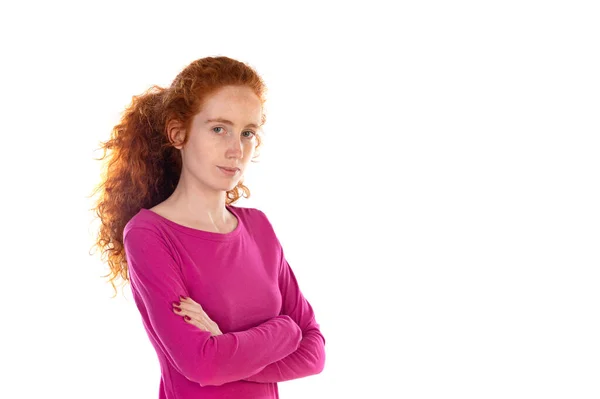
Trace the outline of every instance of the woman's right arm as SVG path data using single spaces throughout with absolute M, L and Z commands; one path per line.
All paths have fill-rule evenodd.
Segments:
M 268 365 L 285 357 L 297 349 L 302 338 L 302 330 L 288 315 L 279 315 L 257 326 L 244 331 L 232 332 L 215 336 L 186 322 L 178 315 L 173 312 L 172 302 L 179 301 L 179 296 L 189 296 L 178 265 L 162 239 L 155 231 L 141 227 L 133 227 L 124 232 L 124 244 L 133 296 L 147 331 L 158 345 L 175 369 L 190 380 L 198 383 L 202 386 L 217 385 L 240 380 L 257 373 Z

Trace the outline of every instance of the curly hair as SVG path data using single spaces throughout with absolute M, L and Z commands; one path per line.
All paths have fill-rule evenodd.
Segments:
M 189 127 L 195 114 L 201 111 L 203 100 L 223 86 L 232 85 L 248 86 L 257 95 L 264 109 L 266 86 L 256 71 L 245 63 L 223 56 L 202 58 L 192 62 L 179 73 L 168 88 L 154 85 L 140 95 L 135 96 L 122 114 L 119 123 L 113 127 L 109 141 L 100 142 L 103 156 L 94 160 L 104 160 L 100 183 L 95 186 L 92 195 L 100 194 L 92 209 L 100 221 L 98 235 L 92 247 L 101 250 L 101 259 L 109 264 L 110 273 L 101 277 L 108 277 L 116 296 L 117 290 L 114 281 L 120 276 L 124 286 L 129 280 L 128 270 L 123 243 L 123 230 L 128 221 L 143 208 L 150 208 L 168 198 L 174 191 L 179 180 L 182 168 L 181 154 L 167 134 L 166 127 L 171 120 L 179 120 L 187 133 L 181 145 L 187 143 Z M 243 183 L 243 179 L 231 190 L 226 192 L 226 203 L 231 204 L 243 196 L 248 198 L 251 192 Z M 266 121 L 266 115 L 262 112 L 261 127 Z M 257 150 L 261 143 L 260 137 L 257 133 Z

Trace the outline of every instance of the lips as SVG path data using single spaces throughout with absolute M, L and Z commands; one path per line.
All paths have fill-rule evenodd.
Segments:
M 239 170 L 239 168 L 231 168 L 219 166 L 221 168 L 225 170 L 233 172 L 237 170 Z

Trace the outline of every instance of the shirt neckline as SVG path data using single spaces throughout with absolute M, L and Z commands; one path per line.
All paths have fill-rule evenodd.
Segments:
M 211 232 L 194 228 L 177 223 L 147 208 L 141 208 L 140 211 L 152 218 L 161 222 L 176 230 L 186 234 L 206 239 L 218 241 L 225 241 L 233 239 L 239 235 L 243 227 L 243 223 L 238 211 L 237 207 L 230 205 L 226 205 L 226 207 L 236 218 L 238 222 L 236 228 L 230 232 L 224 233 Z

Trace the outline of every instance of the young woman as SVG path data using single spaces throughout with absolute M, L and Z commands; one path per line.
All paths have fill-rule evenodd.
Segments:
M 168 89 L 154 86 L 142 95 L 135 96 L 103 148 L 111 151 L 103 180 L 97 188 L 102 193 L 95 209 L 101 221 L 97 245 L 107 253 L 112 285 L 117 275 L 130 282 L 134 300 L 149 338 L 156 351 L 161 370 L 159 399 L 236 398 L 279 398 L 276 383 L 321 373 L 325 362 L 324 339 L 311 306 L 304 297 L 271 224 L 262 210 L 231 205 L 242 196 L 249 197 L 249 189 L 243 185 L 243 176 L 260 143 L 260 131 L 266 120 L 263 112 L 265 85 L 257 73 L 248 65 L 227 57 L 207 57 L 193 62 L 180 72 Z

